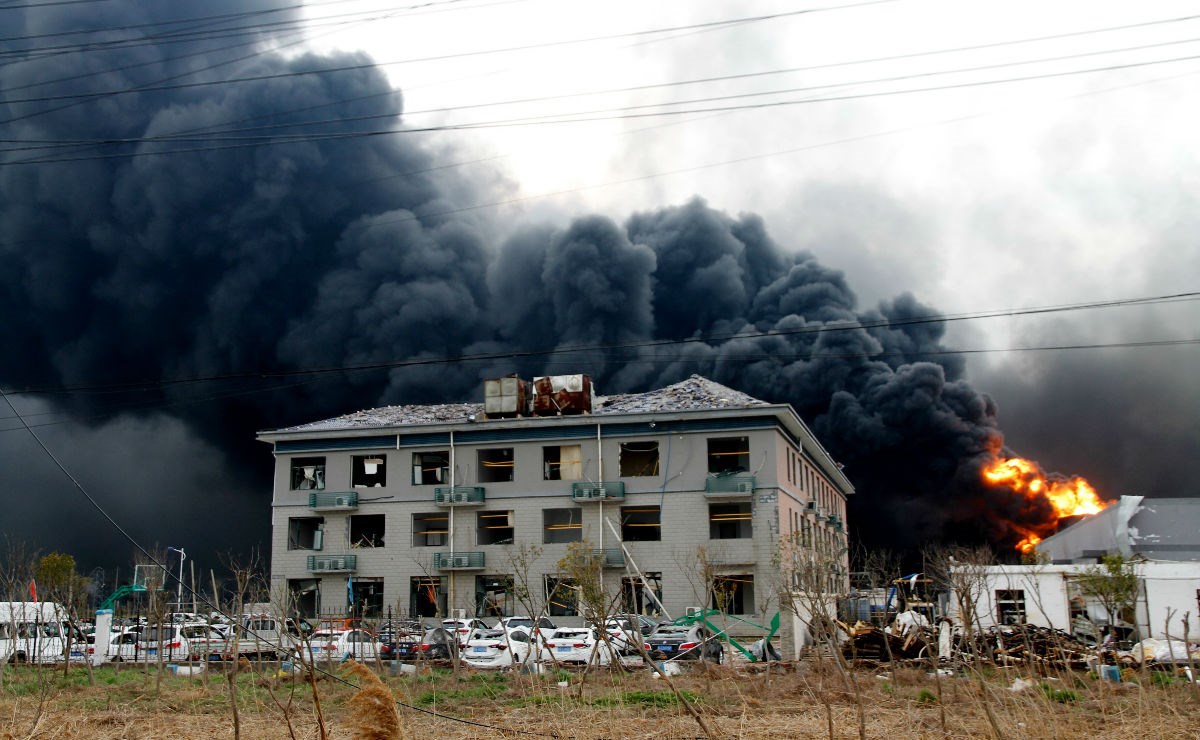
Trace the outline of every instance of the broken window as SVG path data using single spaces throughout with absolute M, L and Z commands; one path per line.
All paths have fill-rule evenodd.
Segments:
M 619 447 L 619 477 L 638 477 L 655 476 L 659 474 L 659 450 L 657 441 L 634 442 L 621 443 Z
M 574 445 L 548 446 L 543 448 L 544 480 L 582 480 L 582 446 Z
M 708 473 L 719 473 L 748 472 L 750 468 L 749 437 L 732 437 L 730 438 L 711 438 L 707 440 L 708 445 Z
M 479 618 L 512 616 L 514 607 L 512 598 L 513 582 L 512 576 L 504 575 L 483 575 L 477 576 L 475 585 L 476 599 L 475 616 Z
M 350 592 L 352 600 L 351 607 L 354 614 L 363 618 L 379 618 L 383 612 L 384 578 L 363 578 L 354 578 L 350 586 Z
M 638 576 L 623 577 L 621 583 L 621 612 L 628 614 L 657 615 L 659 611 L 659 604 L 662 600 L 662 572 L 645 572 L 644 577 Z
M 410 585 L 410 615 L 417 618 L 436 617 L 445 613 L 446 601 L 445 595 L 442 590 L 440 577 L 419 576 L 411 578 Z
M 552 576 L 545 576 L 545 582 L 549 616 L 578 616 L 578 587 L 572 579 L 561 578 Z
M 752 539 L 752 519 L 751 504 L 747 502 L 733 503 L 709 504 L 710 539 Z
M 287 550 L 321 550 L 323 546 L 323 531 L 324 517 L 304 517 L 302 518 L 289 518 L 288 523 L 288 535 Z
M 288 579 L 287 584 L 289 603 L 288 613 L 304 618 L 317 616 L 318 610 L 319 586 L 319 579 Z
M 377 515 L 352 515 L 349 519 L 350 547 L 384 547 L 385 515 L 379 514 Z
M 413 514 L 413 546 L 444 546 L 447 542 L 449 517 L 447 513 L 439 512 L 429 513 Z
M 582 540 L 582 510 L 578 508 L 543 509 L 543 540 L 545 544 L 578 542 Z
M 712 601 L 711 608 L 733 615 L 742 615 L 752 613 L 754 605 L 754 593 L 753 589 L 754 577 L 750 574 L 714 576 L 712 586 Z
M 640 507 L 621 507 L 621 537 L 624 542 L 637 541 L 661 541 L 661 514 L 659 506 L 642 506 Z
M 477 541 L 479 545 L 513 544 L 514 538 L 513 511 L 484 511 L 477 514 Z
M 1026 622 L 1026 615 L 1024 591 L 1020 589 L 995 590 L 995 598 L 997 622 L 1002 625 L 1009 624 L 1022 624 Z
M 498 448 L 478 450 L 478 479 L 479 483 L 492 482 L 505 482 L 514 480 L 514 465 L 513 448 Z
M 417 485 L 434 485 L 446 483 L 449 478 L 449 451 L 432 451 L 430 452 L 414 452 L 412 464 L 412 484 Z
M 298 457 L 291 459 L 290 486 L 291 490 L 325 490 L 325 457 Z
M 370 456 L 352 456 L 352 487 L 383 487 L 386 483 L 386 455 L 372 455 Z

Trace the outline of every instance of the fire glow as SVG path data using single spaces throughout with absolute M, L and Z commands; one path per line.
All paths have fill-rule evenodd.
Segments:
M 1059 520 L 1065 517 L 1095 514 L 1103 510 L 1109 503 L 1102 501 L 1089 483 L 1083 477 L 1046 476 L 1035 462 L 1020 458 L 994 461 L 983 469 L 983 477 L 989 484 L 1006 487 L 1030 500 L 1048 502 L 1054 513 L 1053 519 L 1030 526 L 1018 526 L 1024 537 L 1017 545 L 1017 549 L 1023 552 L 1029 552 L 1046 536 L 1053 533 Z

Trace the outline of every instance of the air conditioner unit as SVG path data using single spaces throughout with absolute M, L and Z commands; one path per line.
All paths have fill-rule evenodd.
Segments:
M 454 609 L 452 618 L 459 619 L 466 619 L 466 609 Z
M 694 615 L 699 614 L 703 611 L 702 607 L 695 606 L 691 606 L 686 608 L 685 613 L 686 616 L 690 616 Z
M 736 491 L 739 493 L 752 493 L 754 487 L 752 482 L 748 481 L 738 481 L 736 485 Z
M 349 505 L 349 501 L 348 497 L 344 496 L 337 496 L 334 500 L 334 506 L 339 507 L 346 507 Z

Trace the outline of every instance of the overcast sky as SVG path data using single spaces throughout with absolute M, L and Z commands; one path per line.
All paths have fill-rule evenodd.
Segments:
M 415 186 L 389 184 L 379 203 L 361 203 L 362 215 L 397 207 L 434 179 L 439 198 L 481 235 L 478 252 L 486 255 L 532 227 L 560 228 L 597 213 L 624 224 L 633 214 L 680 206 L 698 196 L 718 213 L 758 215 L 778 248 L 842 272 L 861 309 L 906 293 L 947 316 L 1147 298 L 1200 291 L 1200 14 L 1188 2 L 817 2 L 446 1 L 411 7 L 379 2 L 310 2 L 305 41 L 265 34 L 262 43 L 299 67 L 313 53 L 375 66 L 402 93 L 404 118 L 387 146 L 399 168 L 419 165 Z M 272 363 L 335 362 L 302 340 L 339 326 L 312 322 L 316 330 L 300 335 L 282 329 L 312 306 L 328 308 L 337 296 L 326 285 L 279 295 L 271 311 L 244 306 L 274 283 L 244 277 L 282 253 L 262 246 L 288 243 L 287 229 L 251 231 L 259 203 L 305 214 L 363 199 L 337 179 L 284 185 L 288 168 L 307 173 L 302 156 L 284 164 L 245 156 L 244 170 L 222 182 L 225 161 L 169 171 L 162 156 L 115 163 L 108 174 L 91 162 L 66 175 L 62 169 L 5 166 L 1 246 L 21 268 L 11 267 L 2 297 L 29 313 L 8 323 L 5 386 L 128 380 L 135 359 L 152 357 L 150 376 L 205 375 L 264 363 L 249 338 L 260 336 Z M 1196 301 L 948 321 L 943 345 L 966 353 L 966 380 L 996 401 L 1009 448 L 1063 474 L 1081 474 L 1110 499 L 1123 493 L 1194 496 L 1200 475 L 1200 346 L 1145 343 L 1197 339 Z M 19 408 L 44 427 L 45 443 L 142 540 L 226 551 L 266 541 L 269 451 L 245 440 L 223 445 L 213 429 L 253 430 L 306 421 L 293 399 L 255 407 L 252 413 L 227 400 L 241 390 L 211 390 L 207 403 L 197 398 L 96 416 L 95 399 L 76 403 L 74 416 L 50 415 L 71 403 L 53 396 L 16 396 Z M 247 120 L 254 105 L 283 107 L 318 95 L 299 81 L 285 94 L 238 97 L 222 88 L 97 100 L 37 129 L 48 118 L 21 119 L 29 107 L 6 106 L 6 132 L 65 141 L 82 136 L 138 136 L 196 120 Z M 108 529 L 68 480 L 11 418 L 0 433 L 5 496 L 19 503 L 0 529 L 11 537 L 36 534 L 37 545 L 65 550 L 77 542 L 77 531 Z M 211 289 L 180 295 L 192 281 L 207 287 L 206 262 L 131 258 L 110 273 L 92 268 L 118 252 L 119 233 L 148 246 L 194 241 L 197 256 L 220 251 L 203 238 L 208 228 L 262 249 L 229 261 Z M 135 2 L 28 12 L 24 33 L 60 32 L 93 11 L 101 24 L 133 26 L 143 17 Z M 100 63 L 41 61 L 37 79 L 110 91 L 117 82 L 70 77 Z M 263 505 L 245 522 L 199 539 L 194 530 L 197 506 L 210 524 L 237 501 Z M 382 340 L 365 350 L 346 341 L 345 360 L 396 356 Z M 88 552 L 89 562 L 123 562 L 129 549 L 121 541 Z M 41 93 L 18 85 L 27 67 L 6 66 L 7 99 Z M 145 323 L 147 342 L 110 345 L 112 323 L 136 335 Z M 465 269 L 474 247 L 455 246 L 443 277 Z M 447 352 L 489 335 L 468 327 Z M 348 251 L 343 223 L 326 241 Z M 254 205 L 221 210 L 219 195 Z M 454 332 L 431 317 L 428 336 Z M 376 401 L 359 397 L 330 414 Z M 374 159 L 352 160 L 369 177 Z M 257 474 L 211 477 L 223 468 Z M 373 90 L 369 69 L 355 82 Z

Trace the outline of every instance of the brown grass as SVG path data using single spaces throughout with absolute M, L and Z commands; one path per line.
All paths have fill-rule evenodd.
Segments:
M 572 686 L 559 688 L 560 677 L 427 673 L 417 677 L 378 677 L 366 666 L 351 667 L 362 692 L 330 678 L 318 684 L 331 739 L 392 738 L 403 728 L 408 736 L 451 740 L 502 737 L 504 728 L 552 736 L 586 739 L 696 737 L 697 725 L 648 672 L 590 675 L 581 696 L 576 696 L 576 676 L 566 677 Z M 982 683 L 973 677 L 947 677 L 940 681 L 947 722 L 943 731 L 935 681 L 922 669 L 859 670 L 868 738 L 980 738 L 992 735 L 984 710 L 985 696 L 1006 738 L 1193 738 L 1200 734 L 1200 704 L 1186 683 L 1153 681 L 1148 674 L 1134 675 L 1135 686 L 1114 686 L 1081 673 L 1034 677 L 1017 671 L 985 670 Z M 155 697 L 153 676 L 124 671 L 115 682 L 109 669 L 97 670 L 98 686 L 88 686 L 82 669 L 73 668 L 67 686 L 57 674 L 35 737 L 115 739 L 227 738 L 233 736 L 227 697 L 217 681 L 208 687 L 198 678 L 164 677 L 160 696 Z M 839 678 L 819 665 L 800 665 L 796 670 L 752 673 L 725 666 L 675 677 L 677 685 L 695 699 L 707 722 L 729 738 L 827 738 L 824 701 L 832 707 L 836 738 L 857 738 L 857 703 Z M 238 677 L 242 737 L 285 740 L 290 734 L 277 706 L 252 674 Z M 23 690 L 35 669 L 8 670 L 0 694 L 0 739 L 27 739 L 37 712 L 38 696 Z M 318 738 L 311 697 L 302 679 L 282 679 L 274 691 L 293 700 L 296 738 Z M 1013 693 L 1008 687 L 1019 676 L 1075 697 L 1057 701 L 1038 688 Z M 389 713 L 393 696 L 426 710 L 479 724 L 469 724 L 401 707 Z

